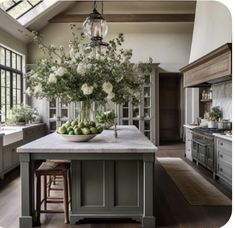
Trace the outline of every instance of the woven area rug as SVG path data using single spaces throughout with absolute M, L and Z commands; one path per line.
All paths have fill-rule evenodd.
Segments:
M 185 198 L 190 204 L 195 205 L 219 205 L 223 206 L 232 204 L 232 201 L 225 195 L 196 171 L 193 168 L 180 158 L 157 158 L 157 159 L 175 183 L 180 191 L 181 191 Z

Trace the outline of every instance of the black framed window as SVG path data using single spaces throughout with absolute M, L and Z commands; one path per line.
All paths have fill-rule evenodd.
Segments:
M 0 111 L 1 109 L 0 121 L 4 123 L 7 118 L 7 115 L 10 109 L 11 108 L 15 106 L 20 105 L 23 101 L 23 83 L 22 60 L 22 55 L 19 54 L 0 45 L 0 78 L 1 76 L 0 85 L 0 93 L 1 97 L 0 102 Z

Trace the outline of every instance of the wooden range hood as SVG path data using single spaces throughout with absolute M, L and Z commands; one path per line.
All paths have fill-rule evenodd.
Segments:
M 213 84 L 223 81 L 232 80 L 232 44 L 227 42 L 226 44 L 218 48 L 204 56 L 191 63 L 184 67 L 179 70 L 183 72 L 184 80 L 184 87 L 201 87 L 210 86 Z

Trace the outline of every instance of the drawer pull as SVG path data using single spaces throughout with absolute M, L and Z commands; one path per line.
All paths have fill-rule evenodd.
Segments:
M 223 170 L 224 169 L 220 168 L 220 171 L 223 172 Z
M 223 146 L 223 142 L 221 142 L 220 145 Z
M 223 155 L 221 153 L 220 157 L 223 158 Z

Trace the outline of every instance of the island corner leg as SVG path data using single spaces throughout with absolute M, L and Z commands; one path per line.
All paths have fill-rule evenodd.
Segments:
M 142 227 L 149 228 L 154 228 L 155 226 L 155 217 L 153 214 L 153 189 L 154 183 L 153 185 L 154 179 L 154 156 L 150 155 L 145 155 L 143 163 L 143 210 Z
M 21 215 L 19 219 L 19 227 L 22 228 L 30 228 L 34 225 L 33 224 L 32 207 L 34 203 L 33 201 L 32 203 L 32 186 L 33 184 L 31 179 L 32 179 L 33 174 L 31 174 L 32 168 L 30 161 L 30 155 L 28 154 L 20 154 L 20 166 L 21 186 Z

